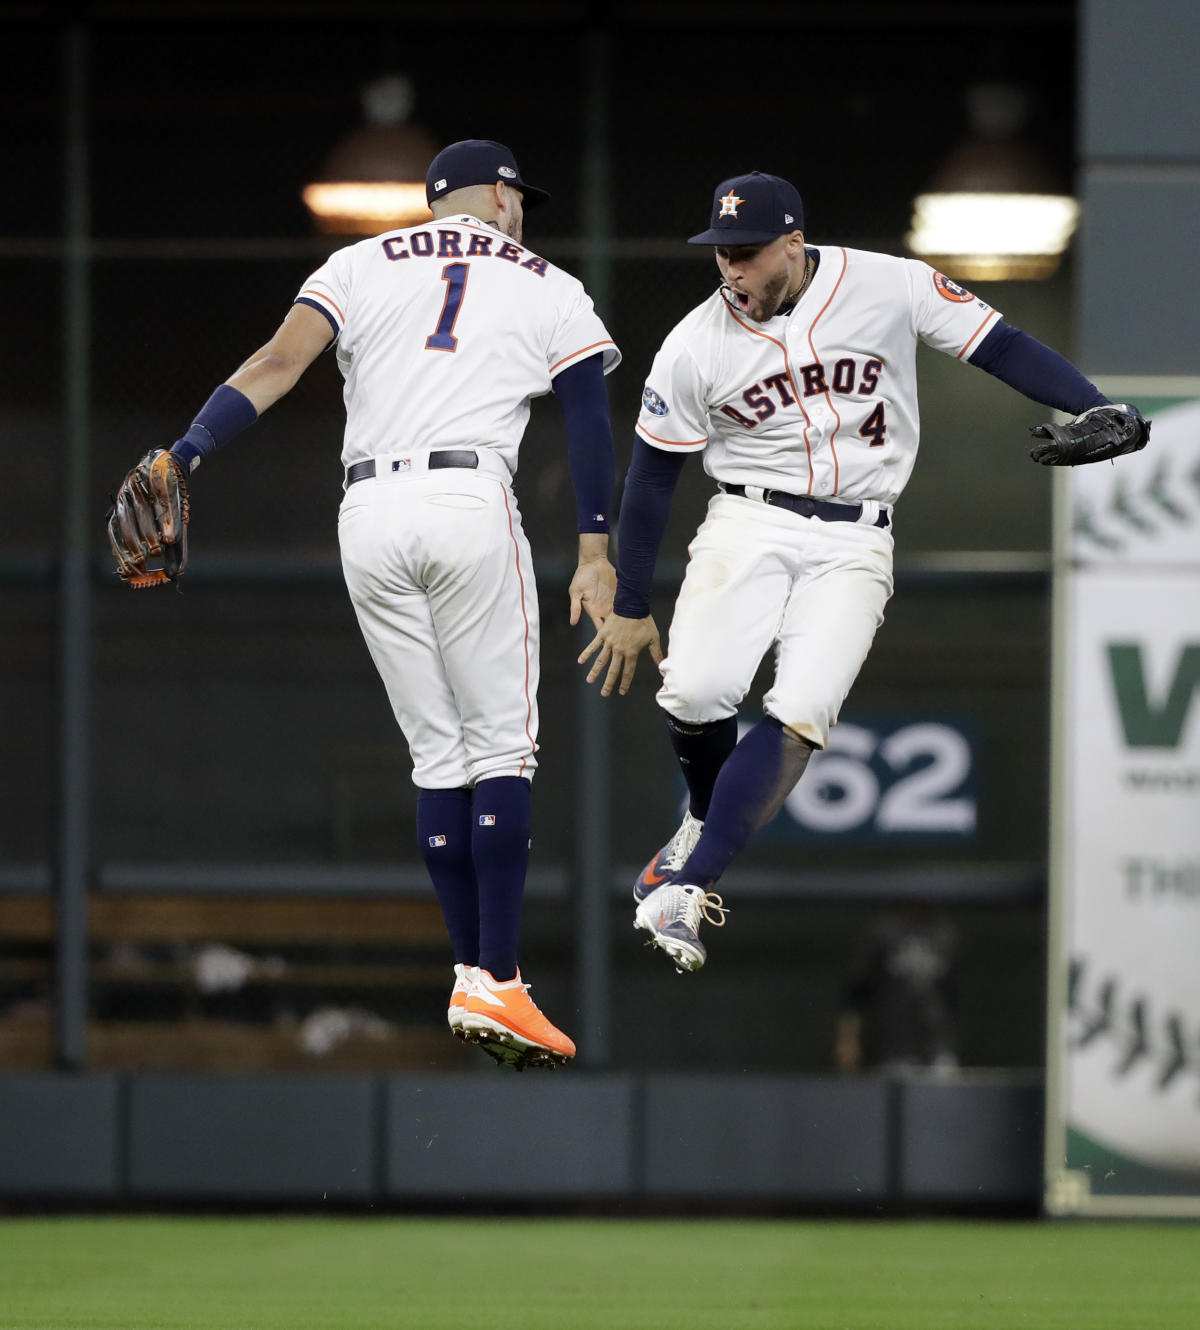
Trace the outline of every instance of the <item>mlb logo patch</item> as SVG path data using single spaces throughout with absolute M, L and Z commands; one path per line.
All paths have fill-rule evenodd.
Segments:
M 479 817 L 479 826 L 490 827 L 496 825 L 496 819 L 495 815 L 486 814 Z
M 428 843 L 431 848 L 435 848 L 444 847 L 448 841 L 445 835 L 436 835 L 428 838 Z

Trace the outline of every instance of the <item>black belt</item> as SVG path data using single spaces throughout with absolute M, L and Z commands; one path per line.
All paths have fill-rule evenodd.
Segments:
M 773 489 L 764 489 L 762 501 L 772 506 L 778 506 L 805 517 L 815 517 L 823 521 L 859 522 L 863 511 L 862 505 L 855 503 L 848 504 L 815 499 L 808 496 L 800 496 Z M 745 485 L 720 482 L 720 487 L 724 493 L 747 498 Z M 873 525 L 882 528 L 888 527 L 890 523 L 889 513 L 882 507 Z
M 428 454 L 427 470 L 453 468 L 477 468 L 479 464 L 477 452 L 473 449 L 450 449 L 433 451 Z M 375 459 L 370 459 L 350 465 L 346 471 L 345 484 L 347 488 L 358 481 L 375 477 L 377 473 Z M 399 458 L 392 464 L 395 471 L 402 470 Z

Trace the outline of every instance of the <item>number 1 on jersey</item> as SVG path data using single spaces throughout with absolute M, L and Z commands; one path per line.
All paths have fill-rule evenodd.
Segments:
M 445 300 L 435 332 L 428 336 L 425 343 L 425 348 L 453 352 L 457 350 L 458 340 L 452 333 L 460 310 L 470 265 L 463 263 L 450 263 L 443 268 L 441 276 L 447 285 Z

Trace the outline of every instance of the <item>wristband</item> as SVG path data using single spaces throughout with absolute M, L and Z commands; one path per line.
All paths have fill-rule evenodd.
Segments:
M 243 393 L 227 384 L 220 384 L 197 415 L 185 435 L 172 445 L 171 452 L 181 459 L 189 472 L 194 471 L 204 457 L 236 436 L 257 420 L 258 413 L 252 402 Z

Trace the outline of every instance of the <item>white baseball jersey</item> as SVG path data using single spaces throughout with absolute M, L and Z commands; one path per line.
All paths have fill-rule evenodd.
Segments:
M 518 448 L 529 414 L 529 399 L 550 392 L 554 376 L 577 361 L 601 352 L 606 374 L 619 363 L 620 354 L 579 281 L 473 216 L 462 215 L 381 234 L 337 251 L 304 284 L 296 299 L 322 312 L 338 339 L 337 361 L 345 379 L 346 428 L 342 458 L 344 466 L 373 456 L 469 446 L 496 450 L 515 474 Z
M 658 703 L 681 721 L 710 722 L 737 712 L 765 652 L 775 645 L 775 681 L 763 699 L 764 710 L 821 748 L 872 643 L 892 589 L 892 533 L 880 506 L 893 504 L 910 476 L 919 443 L 915 349 L 919 340 L 965 360 L 1000 317 L 998 312 L 922 262 L 837 247 L 819 247 L 820 263 L 811 284 L 790 314 L 756 324 L 717 292 L 683 319 L 663 342 L 646 384 L 637 430 L 646 443 L 670 451 L 703 451 L 706 471 L 717 481 L 862 506 L 858 522 L 808 517 L 746 497 L 717 493 L 689 550 L 689 562 L 671 625 Z
M 607 373 L 620 356 L 580 282 L 471 215 L 384 233 L 338 251 L 306 281 L 297 299 L 323 313 L 338 336 L 337 358 L 345 379 L 346 428 L 342 464 L 375 460 L 374 476 L 348 485 L 339 512 L 339 541 L 346 580 L 359 624 L 412 753 L 414 783 L 425 789 L 457 789 L 497 775 L 531 777 L 537 765 L 539 618 L 531 553 L 511 486 L 531 398 L 550 391 L 554 377 L 574 363 L 601 353 Z M 474 465 L 430 467 L 430 453 L 464 450 Z
M 821 259 L 811 284 L 791 313 L 757 324 L 727 300 L 719 289 L 671 331 L 656 357 L 646 385 L 636 430 L 648 444 L 671 451 L 704 451 L 705 470 L 716 480 L 826 498 L 891 504 L 903 490 L 915 461 L 919 437 L 915 359 L 918 339 L 948 354 L 967 360 L 1001 316 L 985 302 L 919 261 L 833 246 L 815 247 Z

